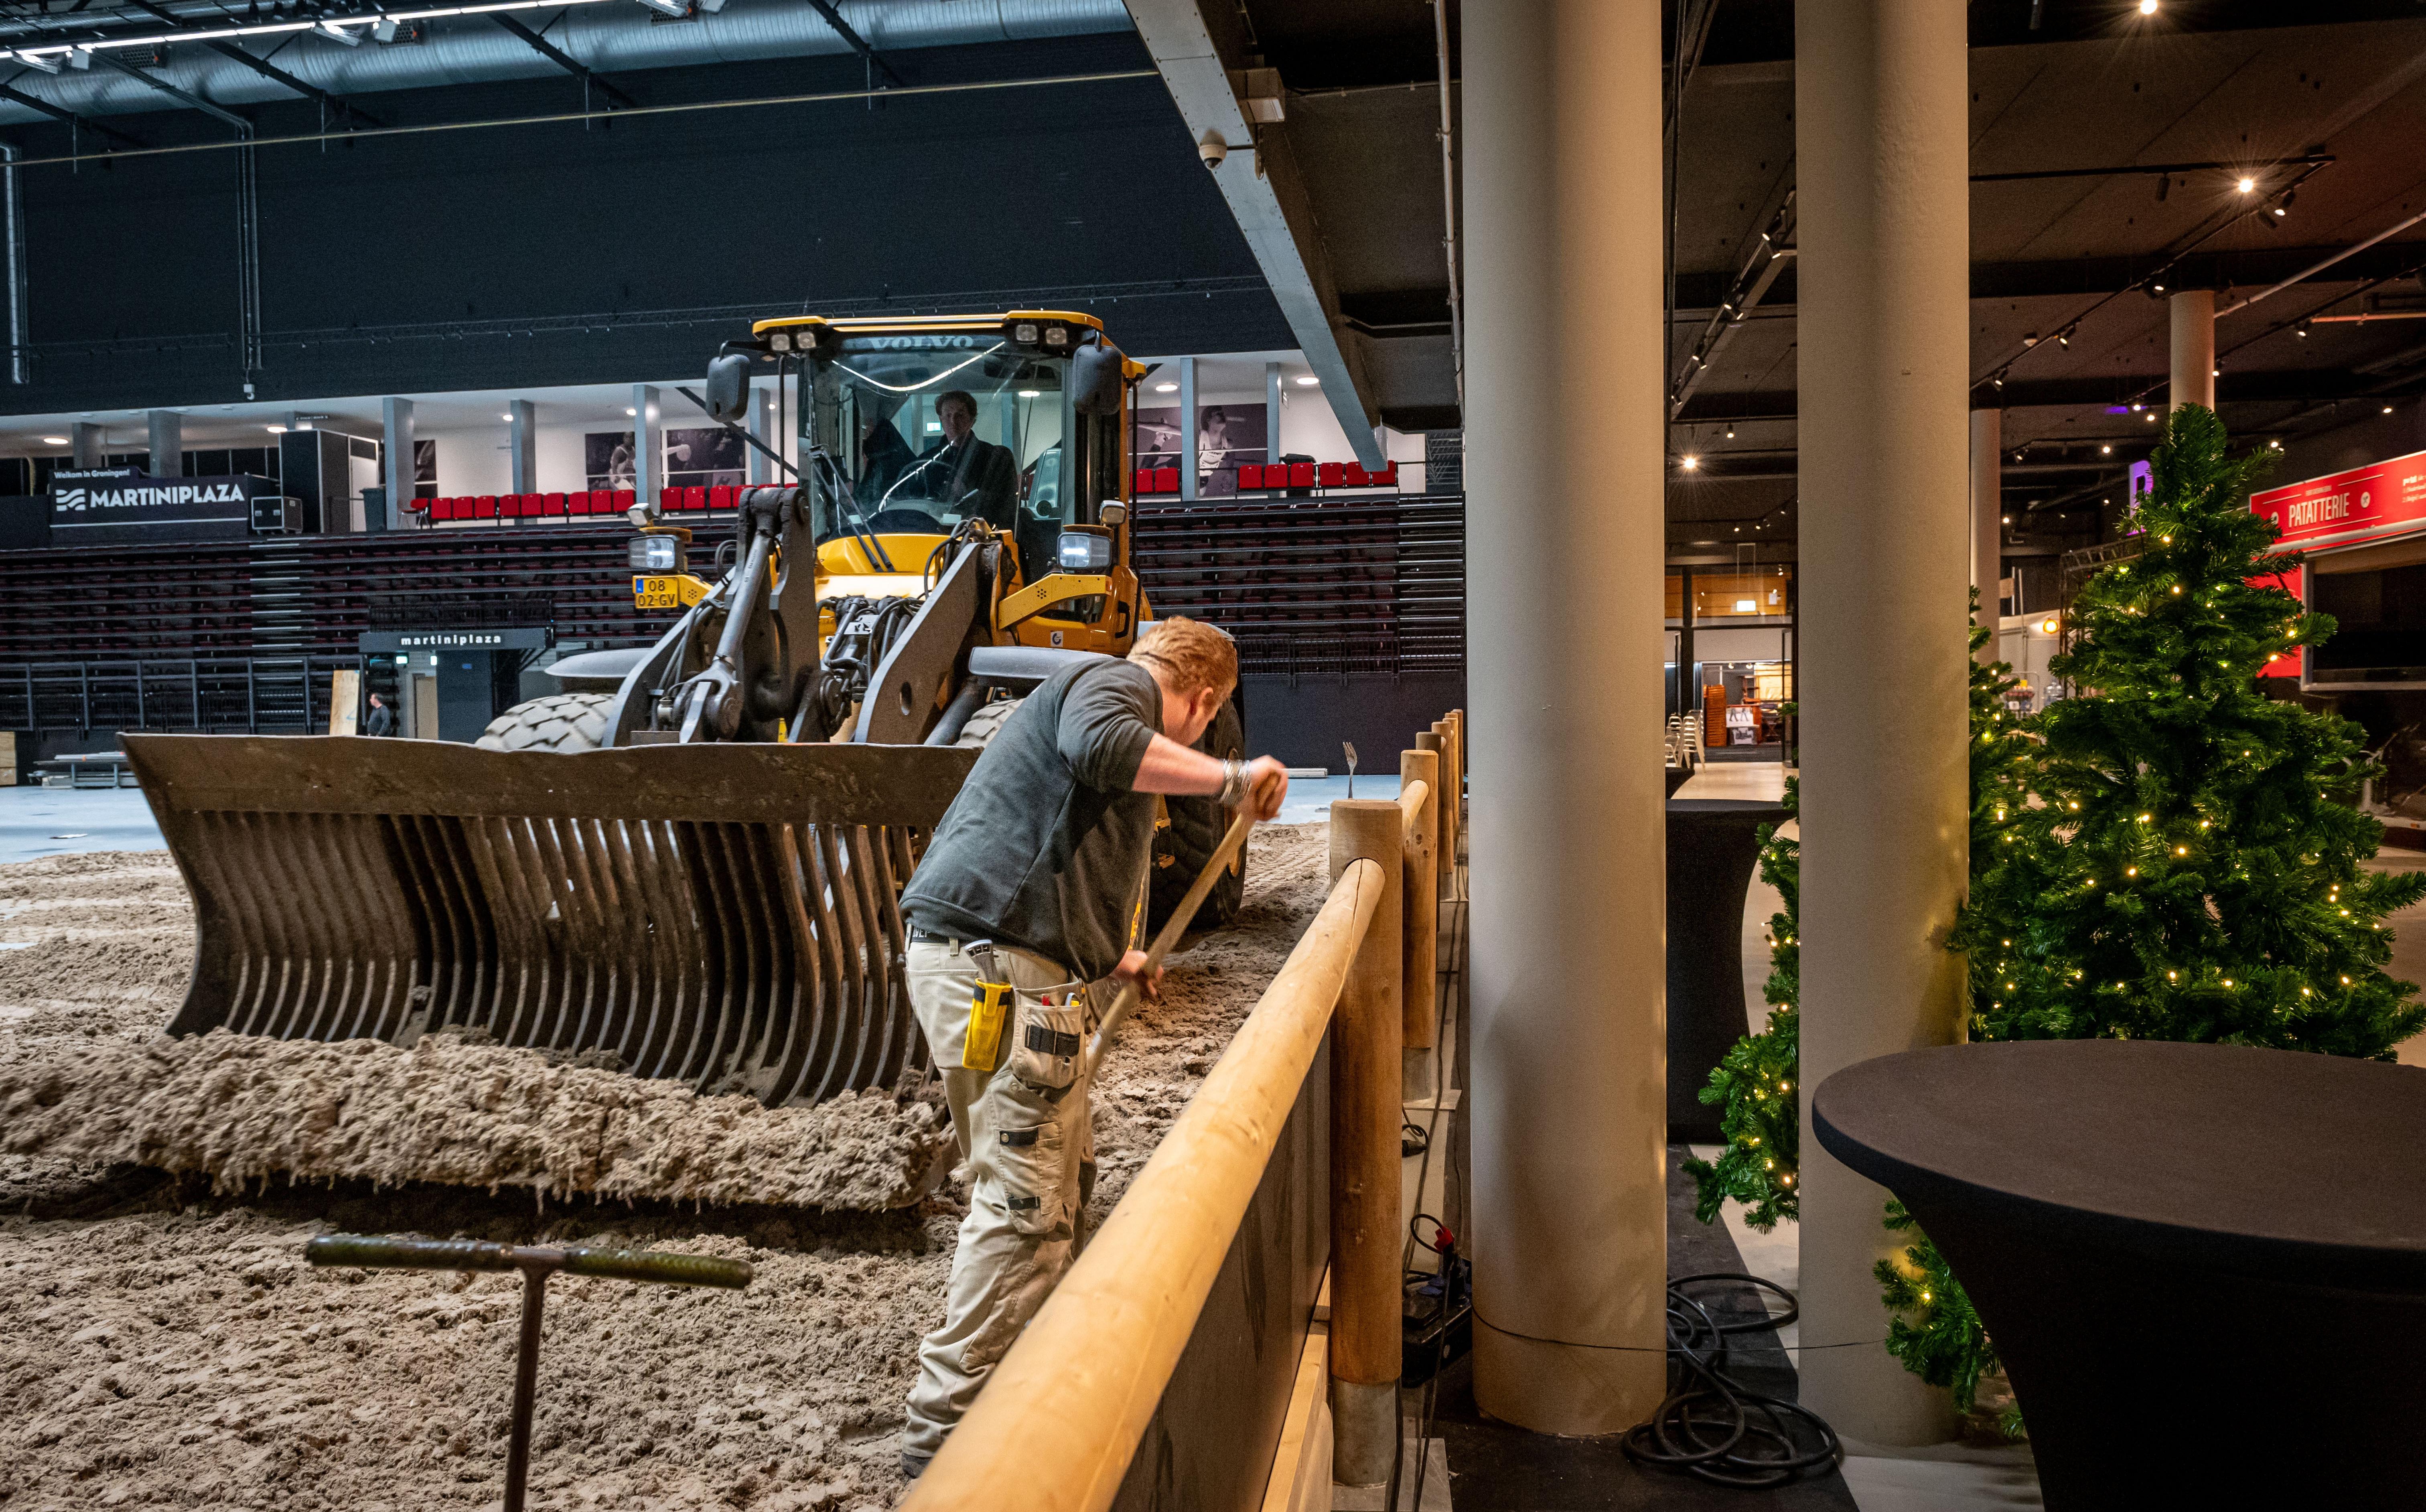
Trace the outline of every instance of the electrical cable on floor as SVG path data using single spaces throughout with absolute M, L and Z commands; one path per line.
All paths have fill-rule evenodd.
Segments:
M 1445 1037 L 1448 1005 L 1463 972 L 1464 933 L 1452 930 L 1451 959 L 1445 970 L 1446 983 L 1437 984 L 1433 1035 L 1434 1084 L 1428 1125 L 1416 1125 L 1402 1119 L 1402 1151 L 1407 1130 L 1422 1135 L 1415 1201 L 1422 1202 L 1447 1088 Z M 1424 1402 L 1417 1420 L 1417 1467 L 1413 1505 L 1419 1512 L 1428 1467 L 1428 1447 L 1439 1375 L 1444 1367 L 1448 1330 L 1445 1325 L 1436 1334 L 1434 1366 L 1427 1378 Z M 1437 1255 L 1442 1249 L 1417 1237 L 1417 1224 L 1430 1219 L 1440 1236 L 1449 1232 L 1438 1218 L 1420 1211 L 1409 1220 L 1407 1240 L 1402 1247 L 1401 1279 L 1419 1274 L 1412 1266 L 1413 1250 L 1418 1246 Z M 1405 1436 L 1400 1430 L 1385 1491 L 1383 1508 L 1396 1512 L 1403 1470 Z M 1444 1319 L 1455 1304 L 1454 1259 L 1445 1255 L 1442 1260 L 1442 1309 Z M 1449 858 L 1450 896 L 1445 901 L 1453 907 L 1464 901 L 1457 881 L 1455 856 Z
M 1751 1488 L 1775 1488 L 1840 1462 L 1844 1452 L 1836 1434 L 1821 1417 L 1796 1403 L 1754 1391 L 1725 1374 L 1732 1336 L 1777 1330 L 1799 1318 L 1799 1303 L 1782 1285 L 1748 1274 L 1720 1272 L 1675 1278 L 1668 1287 L 1667 1329 L 1674 1385 L 1650 1420 L 1628 1430 L 1622 1442 L 1625 1456 L 1634 1463 L 1679 1470 L 1713 1485 Z M 1788 1309 L 1783 1315 L 1722 1323 L 1690 1290 L 1695 1286 L 1719 1283 L 1747 1284 L 1785 1298 Z

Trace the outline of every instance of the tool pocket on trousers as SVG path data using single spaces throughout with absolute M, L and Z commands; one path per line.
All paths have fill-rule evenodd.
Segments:
M 1015 1231 L 1027 1236 L 1046 1236 L 1065 1221 L 1064 1172 L 1066 1164 L 1064 1132 L 1057 1121 L 1027 1127 L 1005 1128 L 996 1131 L 991 1155 L 999 1201 Z
M 1022 990 L 1017 993 L 1017 1019 L 1010 1063 L 1011 1076 L 1053 1102 L 1076 1080 L 1083 1048 L 1084 1003 L 1083 988 L 1051 994 L 1058 1002 L 1046 1002 L 1043 995 Z

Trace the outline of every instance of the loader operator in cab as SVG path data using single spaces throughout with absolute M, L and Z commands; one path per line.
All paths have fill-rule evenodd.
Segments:
M 1075 1257 L 1094 1171 L 1084 1046 L 1110 995 L 1090 984 L 1137 979 L 1147 958 L 1138 948 L 1158 795 L 1212 795 L 1266 821 L 1279 812 L 1287 772 L 1273 757 L 1226 762 L 1192 748 L 1237 685 L 1237 648 L 1220 630 L 1175 616 L 1151 625 L 1124 661 L 1096 658 L 1056 673 L 1011 714 L 942 820 L 900 902 L 910 931 L 906 974 L 913 1005 L 944 1084 L 970 1190 L 941 1325 L 921 1342 L 918 1376 L 909 1395 L 902 1461 L 906 1474 L 919 1475 Z
M 938 395 L 935 413 L 944 438 L 921 458 L 921 466 L 929 471 L 925 491 L 944 503 L 946 511 L 968 518 L 981 518 L 999 528 L 1013 528 L 1019 469 L 1010 449 L 985 441 L 973 434 L 978 416 L 978 401 L 966 391 L 953 390 Z

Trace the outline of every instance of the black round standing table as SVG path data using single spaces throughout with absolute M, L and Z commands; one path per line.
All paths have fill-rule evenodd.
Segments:
M 1860 1063 L 1827 1078 L 1813 1098 L 1813 1130 L 1829 1153 L 1902 1198 L 1962 1279 L 2000 1354 L 2026 1418 L 2049 1512 L 2159 1507 L 2426 1507 L 2426 1070 L 2318 1055 L 2223 1046 L 2084 1040 L 1980 1044 L 1914 1051 Z

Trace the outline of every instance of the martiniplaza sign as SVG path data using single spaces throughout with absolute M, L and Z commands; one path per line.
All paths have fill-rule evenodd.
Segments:
M 92 476 L 62 473 L 54 478 L 49 518 L 55 544 L 200 540 L 248 538 L 252 524 L 251 499 L 279 492 L 277 482 L 251 475 L 186 479 Z
M 544 626 L 526 626 L 491 630 L 462 631 L 436 631 L 419 630 L 359 632 L 358 650 L 364 652 L 380 653 L 447 650 L 541 650 L 553 643 L 550 630 Z

